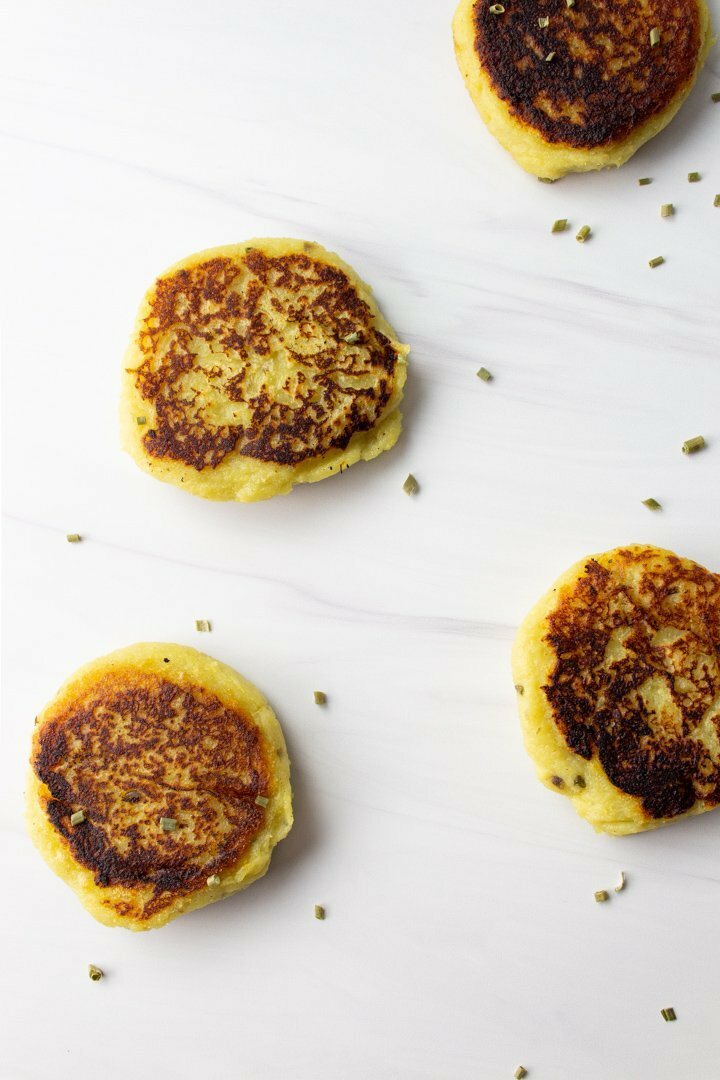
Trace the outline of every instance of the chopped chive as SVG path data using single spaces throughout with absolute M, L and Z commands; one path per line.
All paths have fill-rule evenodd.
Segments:
M 144 416 L 138 416 L 137 415 L 136 420 L 137 425 L 141 426 L 147 424 L 147 418 Z
M 538 17 L 538 26 L 541 28 L 547 28 L 549 25 L 549 17 L 545 16 L 546 17 Z
M 499 15 L 504 13 L 505 9 L 503 5 L 498 3 L 490 5 L 489 12 L 494 15 Z
M 576 240 L 581 243 L 584 243 L 591 234 L 591 226 L 585 225 L 581 227 L 576 236 Z
M 269 803 L 269 798 L 261 795 L 257 795 L 255 799 L 255 804 L 263 808 L 267 807 Z
M 104 977 L 104 972 L 98 967 L 92 964 L 88 964 L 88 972 L 89 978 L 93 981 L 99 981 Z
M 571 8 L 575 6 L 575 0 L 566 0 L 566 7 Z
M 659 28 L 655 27 L 650 30 L 649 39 L 651 47 L 653 47 L 659 44 L 661 36 Z
M 67 542 L 72 543 L 76 543 L 81 541 L 81 535 L 76 533 L 67 534 L 66 538 Z
M 620 880 L 618 884 L 614 888 L 614 892 L 618 893 L 624 889 L 626 884 L 626 879 L 624 871 L 620 871 Z
M 605 890 L 597 890 L 594 894 L 595 901 L 599 903 L 606 902 L 609 898 L 609 893 Z
M 487 382 L 491 381 L 493 377 L 491 372 L 483 366 L 476 373 L 477 377 L 481 379 L 482 381 Z
M 522 696 L 524 693 L 524 686 L 521 684 L 515 684 L 514 688 L 518 694 L 518 695 Z
M 545 58 L 545 62 L 549 62 L 553 60 L 556 55 L 556 51 L 551 51 L 551 52 L 547 54 Z
M 644 186 L 648 185 L 652 183 L 652 178 L 648 177 L 642 177 L 644 178 L 639 178 L 637 182 L 639 186 Z
M 523 1065 L 519 1065 L 515 1071 L 514 1076 L 515 1080 L 523 1080 L 528 1075 L 528 1071 Z
M 665 258 L 663 256 L 659 256 L 649 260 L 648 264 L 650 268 L 655 268 L 661 265 L 665 262 Z
M 673 203 L 668 203 L 666 204 L 662 204 L 660 208 L 660 215 L 663 219 L 674 215 L 675 209 Z
M 195 620 L 196 631 L 201 632 L 211 632 L 211 623 L 207 620 L 203 619 Z
M 169 832 L 177 830 L 177 820 L 173 818 L 167 817 L 161 817 L 159 822 L 162 830 L 165 832 Z
M 720 194 L 716 194 L 714 198 L 714 204 L 713 202 L 714 207 L 720 207 Z
M 322 905 L 316 904 L 314 907 L 314 917 L 319 920 L 325 920 L 325 909 Z
M 545 184 L 552 184 L 556 182 L 558 178 L 537 177 L 538 181 Z
M 693 171 L 688 173 L 688 182 L 693 183 L 701 181 L 701 175 L 698 171 Z
M 698 451 L 704 448 L 706 444 L 703 436 L 698 436 L 685 441 L 682 445 L 682 452 L 685 454 L 690 454 Z
M 71 815 L 70 821 L 72 826 L 76 826 L 85 822 L 86 818 L 85 817 L 84 811 L 80 810 Z
M 316 690 L 314 693 L 314 703 L 317 705 L 323 705 L 326 703 L 327 699 L 326 693 L 322 691 Z
M 409 474 L 403 484 L 403 489 L 407 495 L 414 495 L 419 489 L 419 485 L 416 479 L 412 474 Z
M 676 1014 L 674 1008 L 670 1007 L 661 1010 L 661 1014 L 664 1020 L 667 1022 L 675 1021 L 677 1019 Z
M 553 224 L 551 230 L 552 233 L 558 233 L 563 232 L 567 229 L 568 225 L 568 219 L 557 219 Z
M 220 875 L 214 874 L 207 878 L 207 885 L 210 887 L 218 886 L 221 882 Z
M 343 340 L 347 343 L 352 345 L 356 344 L 361 340 L 361 336 L 359 332 L 353 332 L 345 336 Z
M 577 788 L 584 789 L 586 786 L 586 781 L 582 775 L 577 775 L 574 779 L 573 783 Z
M 646 499 L 642 500 L 642 504 L 646 507 L 651 510 L 656 511 L 661 509 L 661 504 L 654 498 L 651 497 Z
M 711 94 L 711 100 L 714 102 L 720 102 L 720 92 L 715 92 Z

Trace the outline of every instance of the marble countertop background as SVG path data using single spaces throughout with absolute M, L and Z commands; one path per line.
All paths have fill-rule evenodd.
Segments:
M 720 812 L 625 841 L 598 836 L 537 781 L 522 747 L 508 662 L 511 640 L 525 611 L 564 568 L 582 555 L 636 540 L 667 546 L 720 571 L 720 210 L 712 207 L 720 182 L 720 55 L 716 48 L 679 118 L 622 170 L 542 185 L 521 171 L 483 128 L 454 65 L 450 2 L 169 0 L 30 0 L 1 7 L 0 84 L 5 489 L 5 655 L 2 798 L 2 1080 L 233 1077 L 245 1080 L 501 1080 L 523 1062 L 531 1080 L 694 1080 L 719 1076 Z M 266 504 L 208 504 L 144 476 L 117 447 L 119 365 L 142 293 L 159 271 L 193 250 L 263 235 L 303 236 L 337 250 L 373 287 L 384 313 L 412 349 L 403 438 L 389 455 Z M 67 674 L 88 659 L 137 640 L 170 640 L 201 647 L 237 668 L 267 693 L 285 728 L 293 764 L 296 823 L 265 879 L 243 894 L 144 936 L 97 926 L 33 851 L 22 822 L 24 774 L 33 717 Z M 593 891 L 612 887 L 623 869 L 629 886 L 609 904 L 595 905 Z M 679 452 L 683 439 L 704 433 L 708 450 L 689 458 Z M 422 485 L 414 499 L 401 491 L 410 470 Z M 97 986 L 85 974 L 89 961 L 108 972 Z M 556 217 L 570 218 L 571 232 L 550 235 Z M 212 635 L 197 635 L 195 618 L 212 619 Z M 582 223 L 594 230 L 584 246 L 573 239 Z M 679 1021 L 664 1024 L 659 1009 L 673 1005 Z M 327 708 L 313 706 L 315 687 L 328 692 Z M 495 374 L 489 385 L 474 376 L 481 363 Z M 664 505 L 655 515 L 640 504 L 650 495 Z M 674 218 L 658 217 L 664 201 L 676 203 Z M 328 908 L 324 924 L 312 918 L 316 902 Z

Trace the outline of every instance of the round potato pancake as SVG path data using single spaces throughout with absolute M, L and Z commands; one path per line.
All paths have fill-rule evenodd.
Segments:
M 492 5 L 486 0 L 461 0 L 452 23 L 457 60 L 471 97 L 490 131 L 525 170 L 541 178 L 556 179 L 570 172 L 579 172 L 621 165 L 669 123 L 690 91 L 712 43 L 710 17 L 705 0 L 582 0 L 569 7 L 565 0 L 506 0 L 505 5 Z
M 513 649 L 513 670 L 525 743 L 542 783 L 571 799 L 578 813 L 600 831 L 620 836 L 653 828 L 715 808 L 720 800 L 720 576 L 689 560 L 651 546 L 634 545 L 584 559 L 569 569 L 529 613 L 519 630 Z
M 369 288 L 338 256 L 311 242 L 288 239 L 254 239 L 245 244 L 221 247 L 190 256 L 160 276 L 144 298 L 124 366 L 121 414 L 123 444 L 140 466 L 154 476 L 209 499 L 254 501 L 289 492 L 296 483 L 322 480 L 362 459 L 369 460 L 394 445 L 401 431 L 400 405 L 405 381 L 408 347 L 399 343 L 374 302 Z
M 288 758 L 280 725 L 262 694 L 232 669 L 193 649 L 172 644 L 144 643 L 121 649 L 84 666 L 69 679 L 35 721 L 27 798 L 29 833 L 49 865 L 74 890 L 89 912 L 105 925 L 145 930 L 161 926 L 179 915 L 214 902 L 252 883 L 267 871 L 274 845 L 288 833 L 293 822 Z

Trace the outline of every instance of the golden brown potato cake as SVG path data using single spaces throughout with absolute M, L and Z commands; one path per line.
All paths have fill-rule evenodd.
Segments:
M 311 242 L 287 239 L 256 239 L 244 244 L 217 248 L 190 256 L 159 277 L 143 301 L 123 370 L 122 443 L 143 470 L 208 499 L 254 501 L 289 492 L 296 483 L 319 481 L 363 459 L 368 460 L 393 446 L 401 431 L 400 405 L 406 374 L 407 346 L 401 344 L 377 308 L 368 286 L 336 255 Z
M 71 677 L 37 719 L 33 737 L 27 801 L 30 834 L 51 868 L 71 886 L 87 909 L 104 924 L 145 931 L 241 890 L 266 872 L 274 845 L 287 834 L 293 822 L 288 757 L 279 723 L 261 693 L 229 667 L 193 649 L 172 644 L 153 643 L 129 646 L 84 666 Z
M 669 123 L 687 96 L 712 44 L 710 18 L 705 0 L 582 0 L 569 7 L 565 0 L 505 0 L 505 4 L 493 5 L 486 0 L 461 0 L 452 23 L 457 60 L 472 99 L 490 131 L 525 170 L 541 178 L 556 179 L 567 173 L 619 166 Z
M 634 545 L 584 559 L 569 569 L 529 613 L 519 630 L 513 650 L 513 670 L 525 743 L 542 783 L 570 798 L 579 814 L 603 832 L 620 835 L 654 828 L 716 807 L 720 799 L 720 577 L 693 562 L 652 546 Z

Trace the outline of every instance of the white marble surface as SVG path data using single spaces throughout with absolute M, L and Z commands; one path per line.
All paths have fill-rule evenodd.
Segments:
M 1 1080 L 237 1077 L 243 1080 L 495 1080 L 526 1064 L 532 1080 L 689 1080 L 720 1075 L 717 983 L 720 813 L 627 841 L 601 838 L 536 781 L 521 744 L 507 659 L 514 630 L 528 606 L 565 566 L 585 553 L 638 539 L 668 546 L 720 570 L 719 210 L 711 204 L 720 187 L 720 59 L 717 49 L 678 120 L 624 170 L 544 186 L 523 174 L 483 129 L 453 64 L 449 2 L 211 0 L 7 1 L 2 6 L 0 89 L 5 466 L 5 702 L 2 761 L 3 977 Z M 261 234 L 311 237 L 342 253 L 374 287 L 385 313 L 412 349 L 403 438 L 392 453 L 321 484 L 257 506 L 210 505 L 146 478 L 117 448 L 118 367 L 141 293 L 159 270 L 190 251 Z M 245 893 L 146 936 L 97 926 L 30 847 L 20 813 L 31 719 L 68 673 L 85 660 L 143 638 L 201 645 L 261 685 L 282 719 L 293 758 L 297 821 L 265 880 Z M 622 867 L 629 888 L 604 907 L 593 903 L 593 890 L 613 885 Z M 702 432 L 710 447 L 686 459 L 680 442 Z M 423 487 L 412 500 L 400 488 L 411 469 Z M 108 972 L 99 986 L 85 977 L 89 960 Z M 549 225 L 566 215 L 574 230 L 551 237 Z M 212 619 L 212 636 L 196 635 L 195 617 Z M 665 508 L 653 516 L 639 501 L 652 494 Z M 577 245 L 573 231 L 588 222 L 593 240 Z M 327 710 L 312 705 L 315 687 L 328 691 Z M 474 377 L 481 363 L 496 375 L 489 386 Z M 672 1004 L 679 1022 L 663 1024 L 659 1009 Z M 663 201 L 677 204 L 673 220 L 658 218 Z M 327 905 L 327 922 L 313 920 L 316 902 Z M 646 260 L 662 253 L 668 262 L 653 272 Z M 67 545 L 66 531 L 83 533 L 82 545 Z

